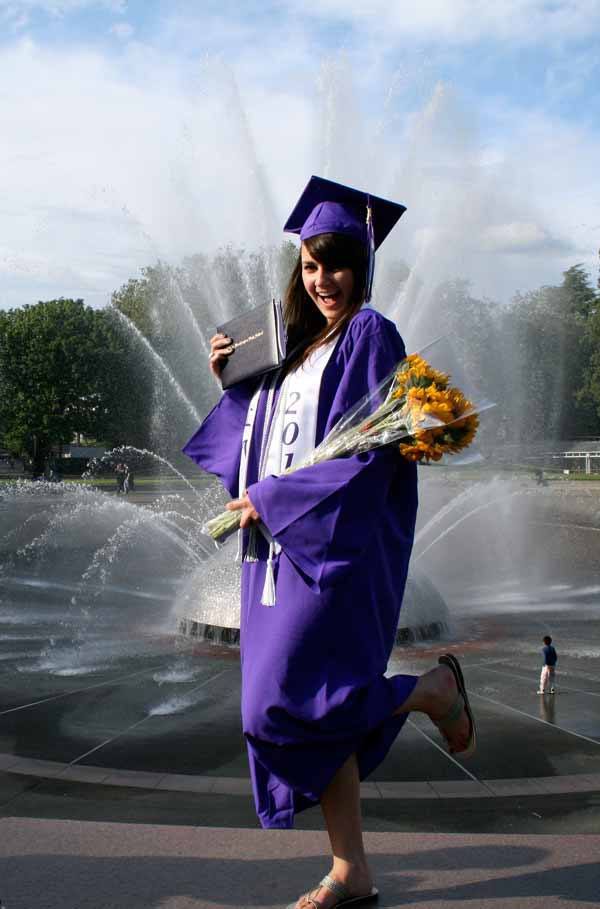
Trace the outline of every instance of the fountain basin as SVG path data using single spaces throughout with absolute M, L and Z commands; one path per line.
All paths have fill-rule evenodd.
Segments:
M 240 639 L 239 622 L 240 613 L 239 600 L 239 570 L 233 573 L 230 566 L 222 555 L 210 561 L 203 571 L 204 585 L 197 595 L 197 603 L 179 620 L 179 632 L 184 636 L 226 645 L 239 646 Z M 438 640 L 449 630 L 450 622 L 449 611 L 444 599 L 432 580 L 422 573 L 416 573 L 408 577 L 395 641 L 396 645 L 412 644 L 419 641 Z M 218 613 L 222 618 L 218 624 L 214 622 L 216 589 L 218 592 Z M 237 577 L 237 583 L 232 576 Z

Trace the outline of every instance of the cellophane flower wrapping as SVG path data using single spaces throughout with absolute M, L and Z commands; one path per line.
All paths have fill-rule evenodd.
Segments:
M 309 455 L 287 470 L 284 474 L 328 460 L 350 456 L 384 446 L 397 445 L 399 455 L 411 461 L 439 461 L 444 455 L 459 452 L 471 444 L 477 431 L 480 411 L 490 406 L 489 402 L 476 403 L 466 398 L 459 388 L 450 385 L 450 374 L 434 368 L 419 354 L 411 354 L 398 363 L 391 373 L 342 417 L 326 437 Z M 216 541 L 222 542 L 240 527 L 240 511 L 226 511 L 208 522 L 202 529 Z

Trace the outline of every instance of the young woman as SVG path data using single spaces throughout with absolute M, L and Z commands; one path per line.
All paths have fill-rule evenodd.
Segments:
M 246 557 L 243 564 L 241 598 L 242 716 L 257 812 L 263 827 L 292 827 L 295 813 L 319 802 L 332 845 L 333 865 L 322 883 L 290 906 L 299 909 L 327 909 L 334 906 L 368 904 L 377 898 L 362 842 L 359 783 L 382 761 L 411 710 L 424 711 L 439 726 L 453 753 L 473 750 L 475 728 L 458 663 L 449 655 L 440 658 L 440 665 L 423 676 L 384 676 L 394 642 L 413 540 L 417 503 L 416 467 L 389 447 L 280 474 L 318 444 L 346 411 L 384 379 L 406 354 L 395 324 L 364 304 L 369 297 L 374 251 L 404 211 L 404 207 L 313 176 L 284 229 L 300 234 L 301 252 L 286 293 L 284 310 L 290 354 L 278 375 L 242 383 L 228 390 L 184 450 L 204 468 L 218 476 L 234 498 L 227 508 L 240 511 Z M 211 340 L 210 369 L 218 377 L 231 349 L 231 340 L 217 333 Z M 248 561 L 248 546 L 257 554 Z

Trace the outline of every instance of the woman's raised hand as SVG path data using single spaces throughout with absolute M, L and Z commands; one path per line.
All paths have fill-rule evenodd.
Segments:
M 233 352 L 232 339 L 220 333 L 216 333 L 210 340 L 211 352 L 209 356 L 209 367 L 214 376 L 219 379 L 228 356 Z

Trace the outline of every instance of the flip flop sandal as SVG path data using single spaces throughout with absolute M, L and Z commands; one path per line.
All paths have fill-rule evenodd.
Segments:
M 321 887 L 325 887 L 339 897 L 339 901 L 331 909 L 338 909 L 338 907 L 353 907 L 364 906 L 377 902 L 378 898 L 378 891 L 374 886 L 370 893 L 360 896 L 351 897 L 345 886 L 327 874 L 322 880 L 316 889 L 311 892 L 316 893 Z M 303 898 L 305 902 L 306 909 L 322 909 L 323 904 L 315 899 L 308 893 Z M 285 909 L 295 909 L 297 903 L 295 902 L 288 905 Z
M 445 654 L 439 657 L 438 663 L 447 666 L 453 672 L 458 691 L 456 700 L 445 716 L 435 722 L 447 741 L 446 730 L 458 721 L 464 708 L 469 720 L 470 726 L 469 738 L 467 746 L 463 751 L 450 753 L 460 754 L 465 758 L 469 757 L 476 751 L 476 725 L 466 690 L 463 674 L 458 659 L 451 654 Z

